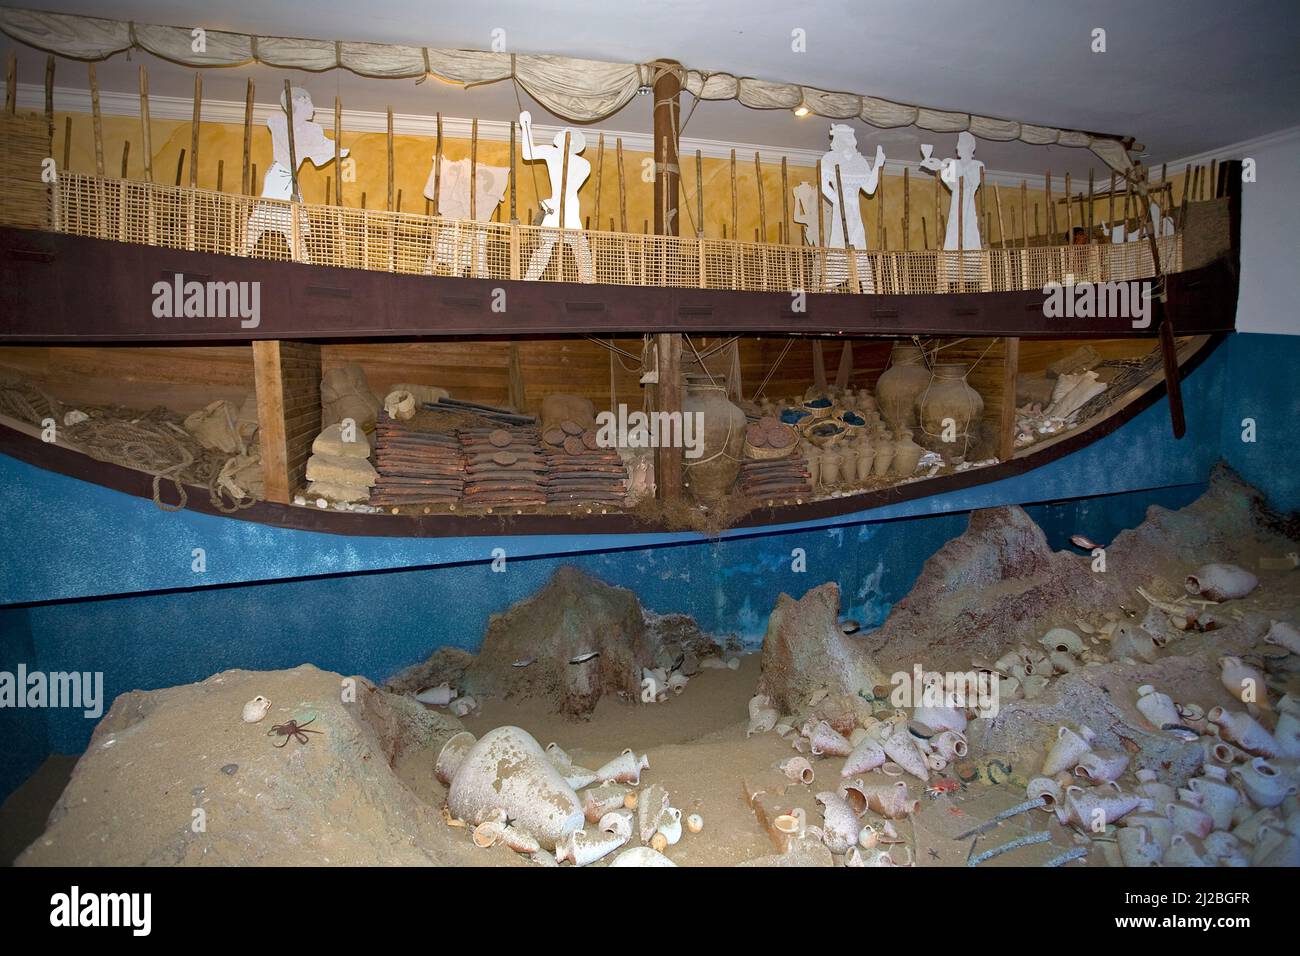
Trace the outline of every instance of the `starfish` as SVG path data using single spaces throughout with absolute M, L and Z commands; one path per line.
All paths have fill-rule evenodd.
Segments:
M 511 817 L 507 814 L 504 821 L 504 827 L 507 828 L 511 827 L 515 822 L 516 818 Z
M 940 855 L 936 849 L 930 848 L 928 851 L 930 857 L 935 860 L 940 860 Z

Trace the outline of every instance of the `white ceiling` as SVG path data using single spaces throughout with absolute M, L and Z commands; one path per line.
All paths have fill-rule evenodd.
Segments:
M 427 0 L 329 0 L 271 3 L 263 0 L 0 0 L 0 4 L 261 34 L 489 49 L 494 29 L 502 28 L 510 51 L 552 53 L 619 61 L 673 58 L 687 65 L 1043 124 L 1136 136 L 1154 163 L 1188 157 L 1300 124 L 1300 5 L 1293 0 L 1075 0 L 1067 5 L 1031 0 L 826 0 L 800 5 L 784 0 L 574 0 L 559 4 L 520 0 L 432 3 Z M 319 104 L 337 92 L 346 108 L 506 120 L 516 112 L 514 87 L 505 83 L 465 91 L 442 83 L 363 79 L 341 70 L 295 80 L 313 91 Z M 799 120 L 786 111 L 754 111 L 733 102 L 702 102 L 683 133 L 688 137 L 789 148 L 825 149 L 827 122 L 814 117 Z M 981 142 L 977 155 L 993 169 L 1039 174 L 1047 168 L 1081 174 L 1102 164 L 1083 150 Z M 137 63 L 149 63 L 151 94 L 190 96 L 192 71 L 137 52 L 132 63 L 120 55 L 98 69 L 104 90 L 134 91 Z M 244 78 L 254 76 L 261 101 L 284 80 L 283 70 L 238 68 L 204 71 L 204 98 L 242 101 Z M 863 126 L 858 140 L 866 153 L 880 141 L 891 158 L 915 160 L 920 137 L 915 130 L 879 130 Z M 648 133 L 651 123 L 649 98 L 638 98 L 600 128 Z M 20 81 L 42 83 L 44 55 L 25 49 L 20 52 Z M 85 87 L 83 66 L 61 59 L 55 85 Z M 1108 52 L 1091 53 L 1091 30 L 1105 28 Z M 791 51 L 791 30 L 806 31 L 807 53 Z M 540 122 L 554 121 L 525 98 Z

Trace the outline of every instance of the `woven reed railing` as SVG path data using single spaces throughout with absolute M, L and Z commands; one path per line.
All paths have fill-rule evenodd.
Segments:
M 912 294 L 1040 289 L 1049 282 L 1130 281 L 1154 276 L 1149 243 L 946 251 L 868 252 L 722 240 L 559 229 L 439 219 L 416 214 L 298 203 L 65 172 L 51 191 L 52 227 L 58 232 L 177 249 L 399 273 L 771 292 L 820 292 Z M 1159 240 L 1161 264 L 1166 273 L 1182 270 L 1182 238 L 1177 235 Z

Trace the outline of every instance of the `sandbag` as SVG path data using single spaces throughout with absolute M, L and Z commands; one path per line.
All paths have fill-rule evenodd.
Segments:
M 364 432 L 373 433 L 381 403 L 371 391 L 364 371 L 358 365 L 349 365 L 327 371 L 321 380 L 322 426 L 337 424 L 350 417 Z
M 243 452 L 245 448 L 237 426 L 239 415 L 238 411 L 231 402 L 224 400 L 217 400 L 188 416 L 183 423 L 184 427 L 203 447 L 230 455 Z

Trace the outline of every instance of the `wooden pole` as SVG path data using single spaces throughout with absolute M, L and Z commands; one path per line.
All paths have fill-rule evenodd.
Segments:
M 54 89 L 55 67 L 55 57 L 51 54 L 46 58 L 44 97 L 46 125 L 52 139 L 54 127 Z
M 386 207 L 388 211 L 393 211 L 395 207 L 395 173 L 394 148 L 393 109 L 388 105 L 386 112 L 386 167 L 387 171 L 386 188 Z
M 877 222 L 877 248 L 880 253 L 885 252 L 885 234 L 884 219 L 885 189 L 886 183 L 884 174 L 881 170 L 878 179 L 876 194 Z
M 516 131 L 515 120 L 510 121 L 510 158 L 509 162 L 510 190 L 510 222 L 513 226 L 518 224 L 517 207 L 516 154 Z M 598 174 L 597 189 L 597 210 L 599 210 L 599 203 L 600 191 Z M 603 133 L 601 139 L 601 150 L 603 159 Z M 516 234 L 517 230 L 512 230 L 512 237 Z
M 216 185 L 216 191 L 221 192 L 223 191 L 224 181 L 224 159 L 218 159 Z M 327 190 L 329 184 L 327 179 Z
M 1027 181 L 1022 179 L 1020 189 L 1021 207 L 1023 231 L 1023 247 L 1026 251 L 1029 247 L 1029 230 L 1028 211 L 1027 188 Z
M 1068 170 L 1065 175 L 1066 226 L 1066 230 L 1064 238 L 1064 245 L 1070 245 L 1073 240 L 1072 234 L 1073 230 L 1072 213 L 1072 202 L 1071 179 Z
M 1006 235 L 1004 227 L 1003 210 L 999 186 L 996 182 L 993 187 L 995 196 L 995 203 L 998 227 L 999 244 L 1004 250 L 1007 246 Z
M 61 168 L 65 170 L 70 169 L 70 156 L 72 133 L 72 115 L 65 115 L 63 151 L 63 164 Z
M 1088 244 L 1093 244 L 1095 237 L 1094 182 L 1094 171 L 1090 168 L 1089 173 L 1089 177 L 1087 201 L 1087 220 L 1085 224 L 1087 231 Z
M 440 204 L 440 177 L 443 149 L 443 128 L 441 112 L 437 112 L 436 117 L 436 134 L 435 149 L 434 182 L 433 213 L 435 217 L 441 217 Z
M 822 170 L 821 161 L 818 160 L 815 167 L 816 185 L 815 201 L 817 212 L 817 243 L 819 262 L 819 278 L 818 287 L 819 291 L 824 288 L 826 277 L 826 266 L 827 260 L 825 247 L 826 243 L 824 217 L 822 189 Z
M 628 233 L 627 218 L 626 193 L 623 152 L 621 137 L 617 137 L 616 142 L 616 159 L 618 176 L 619 206 L 620 213 L 619 222 L 619 228 L 621 232 Z
M 789 245 L 791 232 L 789 202 L 788 169 L 787 158 L 782 155 L 781 164 L 782 219 L 780 233 L 780 241 L 784 244 Z
M 477 188 L 476 184 L 478 137 L 478 121 L 476 117 L 472 120 L 471 132 L 470 197 L 469 215 L 471 220 L 477 220 L 477 208 L 476 204 Z M 568 143 L 566 138 L 565 166 L 567 171 L 567 162 L 568 156 L 567 149 Z
M 148 88 L 148 79 L 146 67 L 141 64 L 139 71 L 140 108 L 142 135 L 142 158 L 145 181 L 154 182 L 152 159 L 151 134 L 151 127 L 149 113 Z
M 1114 207 L 1117 182 L 1116 177 L 1116 173 L 1112 171 L 1110 178 L 1109 190 L 1107 200 L 1107 228 L 1113 230 L 1114 226 Z
M 704 211 L 703 186 L 702 152 L 696 149 L 696 174 L 697 186 L 696 190 L 697 222 L 697 234 L 700 238 L 704 237 L 705 230 Z
M 296 202 L 299 198 L 299 191 L 297 170 L 296 147 L 294 129 L 292 93 L 290 81 L 286 78 L 284 82 L 284 108 L 287 124 L 287 135 L 291 172 L 291 200 Z
M 736 153 L 734 147 L 730 152 L 730 174 L 731 196 L 731 231 L 733 238 L 739 239 L 738 222 L 737 186 L 736 163 Z
M 910 171 L 908 167 L 904 167 L 903 180 L 903 192 L 904 196 L 903 209 L 903 228 L 902 239 L 904 252 L 910 251 Z
M 598 136 L 597 159 L 596 169 L 594 222 L 599 231 L 601 220 L 601 203 L 603 172 L 604 140 L 604 135 L 602 131 Z
M 244 119 L 242 166 L 241 167 L 241 195 L 250 195 L 253 187 L 253 182 L 251 176 L 251 148 L 254 94 L 254 81 L 248 78 L 246 86 L 246 95 Z
M 769 242 L 768 238 L 765 201 L 765 194 L 760 154 L 756 151 L 754 156 L 759 213 L 759 225 L 760 233 L 763 242 Z
M 16 115 L 17 75 L 17 57 L 16 52 L 11 50 L 7 55 L 6 74 L 5 114 L 12 117 Z
M 192 114 L 191 131 L 190 166 L 189 185 L 192 189 L 198 186 L 198 165 L 202 98 L 202 77 L 201 73 L 196 72 L 194 78 L 194 88 Z
M 121 162 L 121 170 L 120 175 L 123 179 L 127 178 L 129 160 L 130 144 L 129 140 L 124 140 Z
M 101 177 L 105 175 L 103 132 L 99 90 L 94 62 L 88 64 L 88 73 L 91 96 L 92 116 L 96 169 L 96 174 Z
M 563 144 L 561 193 L 558 214 L 558 224 L 560 229 L 564 229 L 567 225 L 565 216 L 567 193 L 567 183 L 569 163 L 569 153 L 571 133 L 566 129 Z M 564 270 L 559 270 L 562 276 Z
M 184 170 L 184 166 L 186 155 L 186 150 L 181 148 L 178 155 L 174 186 L 180 186 L 182 181 Z
M 342 160 L 341 153 L 342 148 L 341 143 L 342 128 L 341 123 L 342 110 L 340 97 L 336 95 L 334 105 L 334 161 L 335 203 L 339 206 L 343 206 L 343 179 L 341 165 Z
M 1054 201 L 1053 201 L 1051 173 L 1049 169 L 1045 175 L 1045 219 L 1046 235 L 1049 239 L 1049 245 L 1051 238 L 1057 233 Z
M 679 134 L 678 124 L 681 83 L 678 63 L 663 61 L 668 68 L 660 70 L 654 84 L 653 132 L 655 145 L 661 153 L 656 156 L 654 187 L 657 194 L 655 198 L 656 232 L 662 235 L 679 235 L 679 184 L 677 147 Z M 654 391 L 655 410 L 670 415 L 681 413 L 684 405 L 684 391 L 681 371 L 682 337 L 678 332 L 656 335 L 659 379 Z M 675 500 L 681 497 L 683 489 L 683 457 L 681 447 L 660 447 L 656 453 L 656 491 L 661 500 Z
M 847 226 L 845 203 L 845 195 L 843 190 L 841 168 L 837 162 L 835 169 L 840 215 L 845 252 L 849 267 L 849 275 L 852 291 L 858 294 L 861 290 L 855 251 L 850 242 Z

